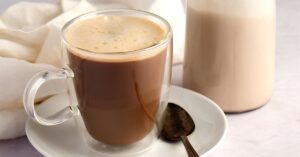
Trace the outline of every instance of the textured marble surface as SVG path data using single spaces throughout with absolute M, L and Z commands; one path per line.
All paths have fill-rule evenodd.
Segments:
M 277 38 L 276 61 L 276 81 L 273 96 L 267 105 L 257 110 L 241 114 L 235 114 L 227 115 L 229 126 L 228 134 L 224 142 L 208 157 L 296 157 L 300 157 L 300 0 L 277 0 Z M 43 156 L 31 146 L 26 137 L 5 141 L 0 141 L 0 157 L 38 157 Z M 173 67 L 173 84 L 180 85 L 181 83 L 182 66 L 178 65 Z M 11 1 L 0 1 L 0 9 L 3 10 L 10 4 L 18 0 Z

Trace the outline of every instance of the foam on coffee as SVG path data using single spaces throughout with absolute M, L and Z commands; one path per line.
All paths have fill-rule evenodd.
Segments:
M 79 21 L 72 25 L 65 31 L 64 35 L 67 42 L 71 45 L 82 50 L 86 50 L 94 53 L 87 53 L 83 51 L 77 50 L 72 50 L 72 53 L 83 58 L 88 58 L 94 60 L 107 60 L 111 61 L 114 60 L 116 61 L 133 60 L 144 58 L 149 58 L 147 57 L 153 56 L 157 53 L 161 52 L 161 50 L 157 50 L 154 53 L 152 49 L 150 54 L 145 54 L 141 55 L 137 53 L 123 55 L 125 54 L 121 52 L 128 52 L 135 51 L 143 49 L 150 47 L 159 43 L 165 35 L 165 31 L 157 24 L 149 20 L 137 17 L 127 16 L 101 15 L 89 18 Z M 114 55 L 104 55 L 106 54 L 116 54 Z

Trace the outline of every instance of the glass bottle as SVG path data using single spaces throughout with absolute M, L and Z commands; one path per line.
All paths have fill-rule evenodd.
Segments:
M 275 0 L 188 0 L 187 5 L 187 11 L 186 42 L 183 77 L 183 86 L 203 94 L 215 101 L 225 112 L 242 112 L 255 109 L 267 103 L 271 96 L 273 87 L 274 77 L 275 28 Z

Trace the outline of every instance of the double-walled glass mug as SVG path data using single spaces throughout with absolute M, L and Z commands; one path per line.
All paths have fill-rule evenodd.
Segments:
M 44 71 L 37 74 L 28 82 L 24 94 L 24 106 L 27 113 L 30 118 L 41 124 L 50 126 L 60 124 L 77 115 L 81 117 L 83 125 L 83 141 L 93 150 L 100 152 L 117 154 L 118 152 L 130 154 L 141 152 L 150 148 L 150 146 L 158 137 L 162 115 L 167 103 L 170 82 L 172 59 L 172 32 L 170 26 L 167 21 L 158 16 L 151 13 L 141 11 L 120 9 L 116 10 L 97 11 L 85 14 L 75 18 L 70 21 L 62 28 L 61 37 L 63 48 L 63 56 L 64 68 L 54 71 Z M 34 102 L 35 96 L 40 86 L 48 80 L 61 79 L 67 83 L 70 105 L 49 118 L 39 116 L 34 107 Z

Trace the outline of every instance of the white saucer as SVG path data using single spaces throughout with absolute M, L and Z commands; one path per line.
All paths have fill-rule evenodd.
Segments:
M 170 94 L 170 102 L 174 102 L 188 111 L 194 120 L 196 127 L 195 131 L 188 137 L 191 143 L 194 147 L 201 157 L 205 156 L 215 149 L 218 144 L 223 140 L 227 130 L 227 123 L 226 118 L 222 110 L 211 100 L 199 94 L 183 88 L 172 86 Z M 26 133 L 29 140 L 34 147 L 40 152 L 47 157 L 81 157 L 85 156 L 90 157 L 107 157 L 107 155 L 100 155 L 96 152 L 90 150 L 79 137 L 78 132 L 76 132 L 75 120 L 70 120 L 62 124 L 55 126 L 42 126 L 29 119 L 26 125 Z M 159 140 L 153 144 L 150 150 L 136 156 L 139 157 L 157 157 L 161 156 L 180 157 L 187 156 L 183 144 L 179 142 L 177 143 L 167 143 L 161 140 Z M 39 109 L 41 114 L 48 115 L 65 106 L 68 102 L 66 93 L 52 97 L 41 105 Z

